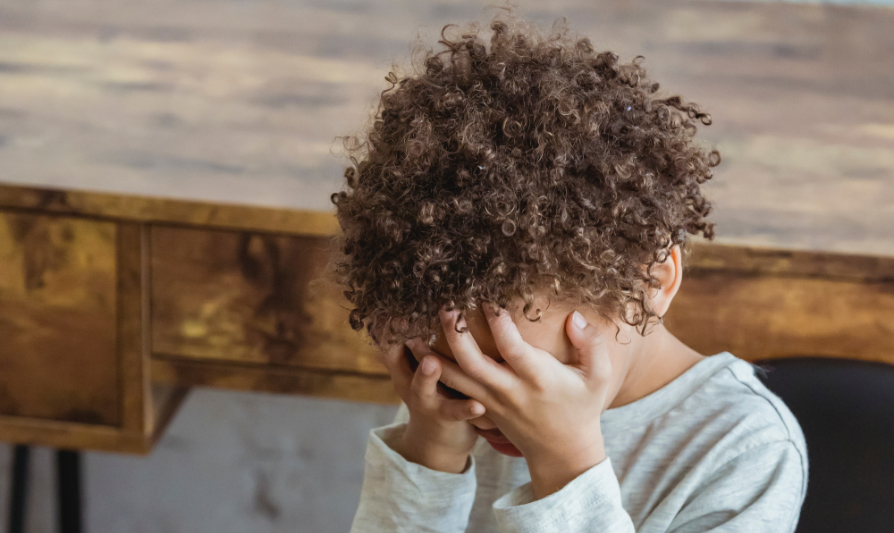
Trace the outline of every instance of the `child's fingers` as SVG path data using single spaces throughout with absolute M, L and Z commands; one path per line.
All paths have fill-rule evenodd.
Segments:
M 435 412 L 438 406 L 437 397 L 437 384 L 440 373 L 440 367 L 434 358 L 430 357 L 424 357 L 420 362 L 420 364 L 415 373 L 410 384 L 410 391 L 414 396 L 420 406 L 430 412 Z
M 467 421 L 482 416 L 486 410 L 484 406 L 479 402 L 473 399 L 465 400 L 457 400 L 441 399 L 441 404 L 440 411 L 443 416 L 451 420 L 462 421 Z
M 406 347 L 402 344 L 398 344 L 380 352 L 379 359 L 385 365 L 391 376 L 392 382 L 396 390 L 401 397 L 405 398 L 410 389 L 410 385 L 414 374 L 412 370 L 405 354 Z
M 433 357 L 439 364 L 439 379 L 442 384 L 453 391 L 455 396 L 462 396 L 462 399 L 477 398 L 486 402 L 490 399 L 491 393 L 485 386 L 469 378 L 455 362 L 445 358 L 423 343 L 413 339 L 407 343 L 415 357 L 421 361 L 424 356 Z
M 489 389 L 480 383 L 468 377 L 456 363 L 445 358 L 435 357 L 442 364 L 439 380 L 446 386 L 462 394 L 466 397 L 474 397 L 486 402 L 492 401 L 492 394 Z
M 437 390 L 438 380 L 441 374 L 441 367 L 437 358 L 428 356 L 422 359 L 410 385 L 410 390 L 423 409 L 442 418 L 455 421 L 464 421 L 483 415 L 485 407 L 475 400 L 454 400 L 448 399 L 439 394 Z

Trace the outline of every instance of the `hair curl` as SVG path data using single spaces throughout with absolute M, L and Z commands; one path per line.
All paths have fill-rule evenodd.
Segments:
M 343 233 L 335 238 L 330 266 L 351 305 L 350 325 L 355 330 L 367 329 L 374 342 L 393 342 L 419 336 L 433 341 L 439 325 L 438 309 L 474 310 L 482 299 L 505 309 L 510 298 L 521 297 L 528 320 L 540 320 L 540 309 L 530 318 L 535 292 L 547 288 L 556 296 L 590 306 L 606 318 L 617 317 L 644 330 L 653 313 L 648 304 L 648 291 L 661 285 L 650 269 L 667 258 L 675 244 L 688 256 L 687 232 L 714 238 L 714 223 L 705 220 L 712 207 L 699 191 L 721 159 L 718 150 L 707 151 L 694 143 L 695 120 L 711 125 L 711 116 L 677 96 L 657 97 L 658 84 L 647 77 L 639 55 L 625 65 L 611 51 L 595 51 L 589 39 L 570 35 L 564 18 L 558 19 L 546 38 L 531 24 L 500 13 L 491 22 L 490 48 L 478 35 L 479 25 L 473 22 L 455 38 L 445 36 L 452 23 L 442 28 L 439 53 L 425 47 L 412 75 L 400 78 L 391 68 L 372 123 L 361 140 L 354 136 L 343 137 L 352 165 L 345 170 L 346 190 L 331 195 Z

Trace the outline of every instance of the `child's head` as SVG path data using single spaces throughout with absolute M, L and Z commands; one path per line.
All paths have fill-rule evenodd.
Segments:
M 710 116 L 678 96 L 658 97 L 658 84 L 647 77 L 639 56 L 629 63 L 619 63 L 616 53 L 595 50 L 588 39 L 573 36 L 563 24 L 556 23 L 551 34 L 543 37 L 536 28 L 509 15 L 497 16 L 489 26 L 493 32 L 488 46 L 474 23 L 462 31 L 448 24 L 442 32 L 443 51 L 422 50 L 415 73 L 402 77 L 389 72 L 391 87 L 383 91 L 374 121 L 362 138 L 346 138 L 353 165 L 346 170 L 347 190 L 331 195 L 343 233 L 336 242 L 335 273 L 353 307 L 350 316 L 351 327 L 380 333 L 379 344 L 420 336 L 430 340 L 439 327 L 438 309 L 475 310 L 483 299 L 504 308 L 511 299 L 525 302 L 524 315 L 536 321 L 535 294 L 549 294 L 560 300 L 591 307 L 602 316 L 644 329 L 654 314 L 647 293 L 659 283 L 649 270 L 677 245 L 687 254 L 687 233 L 713 238 L 713 223 L 705 220 L 712 207 L 699 190 L 720 160 L 719 152 L 702 148 L 695 142 L 696 120 L 710 125 Z

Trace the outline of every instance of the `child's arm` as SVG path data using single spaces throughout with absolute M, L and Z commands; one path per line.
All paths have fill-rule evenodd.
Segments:
M 371 431 L 366 454 L 366 464 L 360 501 L 351 533 L 396 531 L 464 532 L 476 493 L 475 463 L 469 454 L 478 437 L 465 420 L 479 415 L 481 411 L 472 411 L 473 407 L 482 408 L 472 399 L 451 399 L 437 391 L 441 364 L 425 357 L 420 365 L 402 345 L 382 353 L 382 359 L 391 374 L 396 389 L 404 401 L 394 423 Z
M 350 533 L 420 532 L 461 533 L 466 530 L 476 491 L 475 463 L 470 455 L 465 471 L 457 474 L 433 470 L 405 459 L 395 449 L 406 427 L 406 423 L 396 423 L 371 431 L 366 453 L 366 465 L 359 504 Z
M 676 533 L 731 533 L 735 532 L 788 533 L 794 532 L 806 489 L 806 460 L 791 441 L 776 441 L 752 447 L 716 467 L 695 469 L 661 500 L 655 502 L 654 509 L 641 526 L 640 531 Z M 636 530 L 629 514 L 623 509 L 620 487 L 608 459 L 580 476 L 557 492 L 535 501 L 530 483 L 517 488 L 497 500 L 493 505 L 500 533 L 632 533 Z M 641 487 L 652 494 L 656 487 Z M 627 494 L 628 499 L 638 499 L 638 494 Z
M 493 508 L 500 533 L 636 533 L 630 516 L 622 505 L 621 493 L 618 481 L 611 467 L 611 462 L 608 458 L 573 480 L 558 491 L 540 499 L 535 499 L 532 483 L 528 483 L 517 488 L 495 501 Z

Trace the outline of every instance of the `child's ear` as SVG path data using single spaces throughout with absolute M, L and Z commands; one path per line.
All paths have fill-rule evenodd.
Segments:
M 679 245 L 675 245 L 671 250 L 669 255 L 663 263 L 656 263 L 652 268 L 652 273 L 660 282 L 662 286 L 658 289 L 652 289 L 650 295 L 650 308 L 659 316 L 664 316 L 668 310 L 672 301 L 678 290 L 682 281 L 682 253 Z

